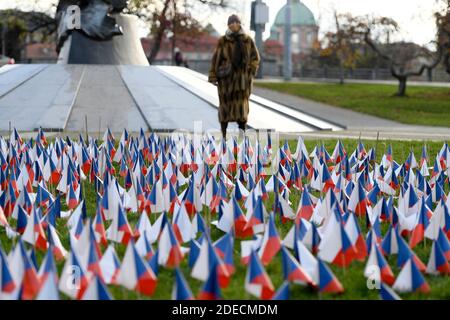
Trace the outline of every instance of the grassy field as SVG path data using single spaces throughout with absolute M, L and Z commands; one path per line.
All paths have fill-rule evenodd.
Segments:
M 403 98 L 394 96 L 398 87 L 391 85 L 365 84 L 319 84 L 297 83 L 257 83 L 256 86 L 298 96 L 320 102 L 400 122 L 400 123 L 421 125 L 450 127 L 450 88 L 441 88 L 412 86 L 408 87 L 407 92 L 408 96 Z
M 341 295 L 335 295 L 319 294 L 309 288 L 294 284 L 290 286 L 291 299 L 378 299 L 378 292 L 374 290 L 367 290 L 366 280 L 363 274 L 365 263 L 354 262 L 346 270 L 333 266 L 329 266 L 344 286 L 345 293 Z M 246 267 L 240 264 L 240 241 L 235 241 L 234 255 L 236 272 L 232 277 L 229 287 L 221 292 L 224 299 L 253 299 L 253 297 L 244 290 Z M 426 275 L 426 279 L 432 290 L 429 295 L 415 294 L 402 294 L 401 297 L 405 299 L 450 299 L 450 277 L 435 277 Z M 377 160 L 380 160 L 389 143 L 393 144 L 394 158 L 399 164 L 406 159 L 410 150 L 414 150 L 417 159 L 419 161 L 422 142 L 415 142 L 385 141 L 377 144 Z M 151 299 L 170 299 L 174 280 L 174 270 L 160 268 L 156 292 Z M 280 286 L 283 281 L 281 258 L 281 253 L 278 254 L 266 269 L 276 289 Z M 84 181 L 84 189 L 88 215 L 92 218 L 95 213 L 95 201 L 96 197 L 93 185 Z M 142 296 L 118 286 L 108 286 L 115 299 L 149 299 L 149 297 Z M 203 284 L 189 276 L 190 272 L 185 258 L 181 268 L 194 294 L 198 294 Z M 431 245 L 430 240 L 425 245 L 421 244 L 414 250 L 423 262 L 427 264 Z M 324 141 L 306 141 L 307 148 L 310 153 L 317 143 L 323 143 L 331 155 L 337 140 L 326 140 Z M 64 220 L 58 220 L 58 230 L 65 249 L 69 248 L 68 232 Z M 12 248 L 12 242 L 6 236 L 3 228 L 0 228 L 0 241 L 7 253 Z M 433 158 L 442 147 L 442 143 L 434 142 L 427 144 L 429 157 Z M 280 235 L 283 238 L 291 227 L 291 223 L 283 225 L 276 219 Z M 358 141 L 352 140 L 343 140 L 346 150 L 351 153 L 356 147 Z M 396 256 L 390 256 L 388 261 L 396 277 L 400 271 L 396 266 Z M 134 213 L 129 213 L 128 218 L 132 229 L 137 222 L 139 215 Z M 291 200 L 296 210 L 300 196 L 299 191 L 293 191 Z M 116 244 L 116 250 L 121 260 L 125 252 L 125 246 Z M 213 228 L 212 235 L 214 241 L 224 234 L 220 231 Z M 375 142 L 366 142 L 366 151 L 375 146 Z M 37 251 L 38 264 L 42 262 L 44 254 Z M 266 203 L 266 208 L 270 209 L 273 201 L 272 195 Z M 296 141 L 290 141 L 291 150 L 295 153 Z M 360 220 L 360 225 L 363 231 L 367 231 L 364 220 Z M 59 273 L 62 269 L 63 262 L 57 262 Z M 387 229 L 387 225 L 383 225 L 383 236 Z M 152 214 L 151 218 L 152 224 L 155 220 L 156 216 Z M 119 180 L 123 184 L 123 179 Z M 444 191 L 449 192 L 448 188 Z

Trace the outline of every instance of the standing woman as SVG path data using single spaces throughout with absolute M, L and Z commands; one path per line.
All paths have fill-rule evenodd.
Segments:
M 228 20 L 228 29 L 225 35 L 220 38 L 216 49 L 213 56 L 208 81 L 214 84 L 218 85 L 218 91 L 220 104 L 219 109 L 219 120 L 222 132 L 224 138 L 226 138 L 226 133 L 229 122 L 237 122 L 241 130 L 245 131 L 248 118 L 249 108 L 249 99 L 252 89 L 253 79 L 256 75 L 260 61 L 259 53 L 253 40 L 250 36 L 245 33 L 242 27 L 240 18 L 236 15 L 231 15 Z

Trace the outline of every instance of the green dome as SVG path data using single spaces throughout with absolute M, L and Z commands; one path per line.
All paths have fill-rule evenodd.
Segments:
M 313 14 L 310 9 L 298 0 L 292 0 L 291 19 L 291 25 L 303 25 L 301 26 L 309 25 L 307 26 L 313 25 L 317 25 Z M 274 26 L 281 26 L 285 25 L 286 5 L 278 12 L 275 21 Z

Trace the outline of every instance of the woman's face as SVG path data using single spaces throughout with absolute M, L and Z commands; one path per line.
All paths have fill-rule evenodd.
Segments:
M 241 28 L 241 24 L 237 22 L 233 22 L 233 23 L 229 25 L 229 29 L 233 32 L 238 32 Z

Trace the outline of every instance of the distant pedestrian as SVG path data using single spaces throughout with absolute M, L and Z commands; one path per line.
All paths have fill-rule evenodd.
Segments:
M 175 56 L 174 61 L 175 59 L 176 66 L 182 66 L 182 65 L 184 61 L 183 56 L 179 48 L 175 48 Z
M 218 92 L 220 104 L 219 109 L 219 119 L 223 136 L 226 140 L 226 133 L 229 122 L 237 122 L 240 129 L 245 132 L 248 119 L 249 107 L 249 99 L 252 89 L 253 79 L 256 75 L 260 61 L 259 53 L 253 40 L 250 36 L 245 33 L 242 27 L 240 18 L 236 15 L 231 15 L 228 20 L 228 29 L 225 35 L 220 38 L 216 49 L 213 55 L 208 81 L 218 86 Z
M 189 63 L 187 59 L 185 59 L 184 62 L 184 67 L 189 69 L 190 67 L 189 68 Z

